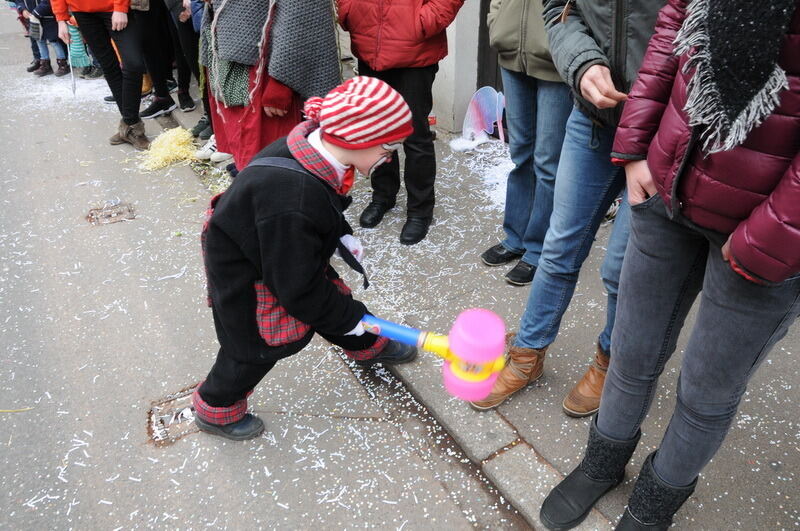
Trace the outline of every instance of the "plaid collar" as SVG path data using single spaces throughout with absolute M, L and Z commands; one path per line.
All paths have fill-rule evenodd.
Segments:
M 307 140 L 308 135 L 320 126 L 312 120 L 307 120 L 294 127 L 287 137 L 287 145 L 293 157 L 308 171 L 330 186 L 340 195 L 346 195 L 352 186 L 354 179 L 354 168 L 350 167 L 340 181 L 335 169 Z

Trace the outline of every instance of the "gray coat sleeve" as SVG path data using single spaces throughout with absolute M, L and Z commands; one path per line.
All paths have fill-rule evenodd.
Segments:
M 576 93 L 580 94 L 579 82 L 586 69 L 595 64 L 609 65 L 609 61 L 585 23 L 575 0 L 543 0 L 543 15 L 548 35 L 551 53 L 555 65 L 560 75 Z M 565 9 L 569 9 L 565 22 L 561 20 Z

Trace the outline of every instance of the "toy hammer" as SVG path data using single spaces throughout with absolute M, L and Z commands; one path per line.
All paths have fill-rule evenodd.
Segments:
M 505 346 L 505 325 L 501 318 L 491 311 L 483 309 L 469 309 L 459 315 L 447 336 L 423 331 L 388 321 L 369 315 L 364 316 L 362 323 L 367 332 L 421 348 L 444 358 L 443 373 L 444 384 L 449 393 L 458 398 L 469 401 L 480 401 L 488 396 L 500 372 L 505 364 L 504 352 Z

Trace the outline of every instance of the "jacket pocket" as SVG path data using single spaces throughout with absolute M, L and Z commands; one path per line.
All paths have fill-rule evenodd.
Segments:
M 264 283 L 257 281 L 254 285 L 257 300 L 256 317 L 260 335 L 269 346 L 277 346 L 286 345 L 300 340 L 310 332 L 311 327 L 288 314 Z
M 517 52 L 520 45 L 520 36 L 522 8 L 518 0 L 503 0 L 499 7 L 491 25 L 489 27 L 489 36 L 490 46 L 501 53 L 506 52 Z

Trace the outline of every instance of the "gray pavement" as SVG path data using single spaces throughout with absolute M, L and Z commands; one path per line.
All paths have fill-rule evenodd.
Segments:
M 441 361 L 427 353 L 395 372 L 362 371 L 344 362 L 334 350 L 317 340 L 303 353 L 278 365 L 253 395 L 252 405 L 268 424 L 266 435 L 249 443 L 226 443 L 195 432 L 170 445 L 154 445 L 145 428 L 150 404 L 201 379 L 213 359 L 215 341 L 209 312 L 203 305 L 203 277 L 196 237 L 209 193 L 186 166 L 148 174 L 136 170 L 133 152 L 105 144 L 116 114 L 96 101 L 106 93 L 102 83 L 79 82 L 77 98 L 65 93 L 66 80 L 45 79 L 39 86 L 21 70 L 29 52 L 11 16 L 0 18 L 2 90 L 9 110 L 0 121 L 5 207 L 0 213 L 0 325 L 4 348 L 0 358 L 0 409 L 24 411 L 2 414 L 0 478 L 5 486 L 0 527 L 16 528 L 305 528 L 313 526 L 421 529 L 538 527 L 538 509 L 546 493 L 581 459 L 588 423 L 563 416 L 559 402 L 588 364 L 605 317 L 605 298 L 598 270 L 610 226 L 602 226 L 557 341 L 548 353 L 544 377 L 495 411 L 479 413 L 446 394 L 441 384 Z M 494 310 L 515 329 L 527 298 L 527 290 L 504 283 L 505 268 L 485 268 L 477 255 L 500 238 L 502 180 L 508 157 L 500 144 L 483 145 L 471 154 L 452 153 L 439 141 L 436 221 L 427 240 L 411 248 L 398 244 L 404 197 L 376 230 L 355 229 L 365 246 L 371 289 L 354 291 L 378 316 L 445 333 L 461 309 L 478 306 Z M 796 354 L 800 351 L 800 333 L 794 328 L 753 380 L 725 446 L 703 475 L 696 494 L 678 514 L 676 529 L 794 529 L 800 527 L 797 469 L 800 464 Z M 655 447 L 671 413 L 680 354 L 669 363 L 628 476 L 633 479 L 643 458 Z M 83 218 L 92 205 L 116 198 L 135 203 L 137 219 L 93 228 Z M 610 529 L 620 515 L 632 485 L 632 479 L 601 502 L 582 529 Z M 349 216 L 353 225 L 369 198 L 368 182 L 358 182 Z M 360 280 L 341 266 L 339 270 L 356 287 Z
M 281 363 L 251 398 L 253 408 L 268 424 L 263 437 L 237 444 L 195 432 L 186 420 L 186 435 L 174 442 L 156 444 L 150 433 L 150 405 L 204 378 L 215 356 L 216 344 L 210 312 L 206 306 L 198 236 L 209 193 L 188 166 L 149 173 L 137 170 L 138 156 L 128 146 L 110 147 L 106 139 L 116 129 L 117 111 L 100 100 L 109 91 L 103 81 L 77 81 L 77 95 L 71 95 L 69 78 L 36 78 L 24 72 L 30 50 L 16 21 L 5 11 L 0 19 L 0 79 L 5 111 L 0 121 L 2 204 L 0 211 L 0 447 L 0 529 L 121 529 L 138 528 L 281 529 L 374 527 L 383 529 L 470 528 L 520 528 L 526 525 L 429 413 L 385 370 L 364 371 L 345 362 L 334 349 L 317 340 L 301 354 Z M 130 221 L 92 227 L 85 219 L 89 209 L 115 200 L 132 203 L 137 217 Z M 155 136 L 162 127 L 149 121 L 148 132 Z

